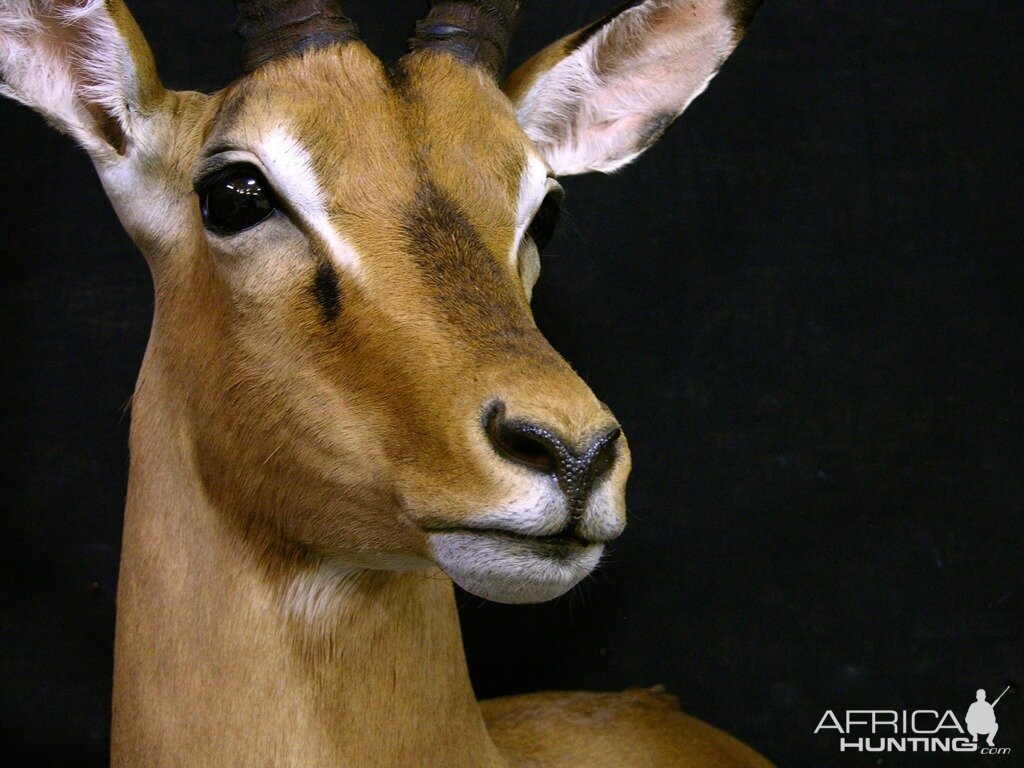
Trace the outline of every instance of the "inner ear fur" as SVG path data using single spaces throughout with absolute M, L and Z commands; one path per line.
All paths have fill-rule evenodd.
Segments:
M 558 176 L 593 171 L 611 172 L 634 159 L 656 141 L 705 87 L 737 44 L 753 16 L 761 0 L 634 0 L 621 6 L 594 23 L 552 44 L 522 65 L 506 80 L 505 91 L 515 105 L 519 122 Z
M 156 107 L 164 94 L 148 44 L 122 0 L 11 0 L 0 5 L 0 92 L 35 109 L 57 128 L 75 138 L 93 154 L 124 153 L 131 138 L 133 122 Z

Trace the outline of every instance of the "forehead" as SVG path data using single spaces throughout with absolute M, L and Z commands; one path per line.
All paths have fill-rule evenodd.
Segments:
M 525 220 L 546 189 L 546 166 L 515 120 L 512 105 L 485 73 L 465 66 L 449 56 L 425 52 L 406 57 L 397 73 L 390 75 L 362 44 L 353 43 L 273 62 L 237 83 L 226 94 L 203 149 L 204 157 L 236 149 L 254 154 L 270 172 L 269 178 L 314 228 L 324 246 L 321 260 L 339 268 L 327 270 L 331 281 L 343 281 L 342 293 L 355 288 L 417 317 L 457 331 L 453 339 L 502 339 L 505 347 L 524 348 L 537 342 L 527 333 L 528 307 L 511 253 Z
M 232 148 L 262 153 L 290 146 L 309 164 L 321 184 L 328 204 L 351 205 L 354 199 L 367 206 L 388 206 L 421 193 L 425 180 L 485 215 L 514 207 L 520 194 L 524 171 L 538 163 L 537 152 L 517 124 L 511 104 L 488 76 L 445 55 L 423 54 L 408 56 L 392 74 L 359 42 L 274 61 L 232 85 L 225 93 L 222 104 L 205 143 L 205 155 Z

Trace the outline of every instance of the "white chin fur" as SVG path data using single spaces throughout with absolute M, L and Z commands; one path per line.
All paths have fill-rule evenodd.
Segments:
M 462 588 L 474 595 L 497 602 L 514 604 L 543 602 L 562 595 L 584 578 L 597 566 L 603 551 L 603 544 L 566 547 L 538 540 L 523 540 L 485 532 L 434 533 L 430 538 L 431 551 L 438 565 Z

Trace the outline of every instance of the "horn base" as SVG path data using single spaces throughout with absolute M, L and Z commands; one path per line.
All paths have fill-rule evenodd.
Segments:
M 482 66 L 498 79 L 503 75 L 510 38 L 518 21 L 520 2 L 434 2 L 427 18 L 416 23 L 416 37 L 409 40 L 410 50 L 414 52 L 424 50 L 450 53 L 467 64 Z
M 257 0 L 238 4 L 239 13 L 235 29 L 244 42 L 243 69 L 247 74 L 273 59 L 289 55 L 299 54 L 307 49 L 324 47 L 332 44 L 352 42 L 358 39 L 357 26 L 341 12 L 339 3 L 335 0 L 296 0 L 292 2 Z

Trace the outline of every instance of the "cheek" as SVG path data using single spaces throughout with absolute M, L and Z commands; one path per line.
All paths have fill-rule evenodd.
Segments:
M 250 230 L 229 238 L 208 237 L 209 253 L 225 311 L 226 325 L 223 344 L 237 355 L 240 372 L 256 372 L 279 383 L 286 392 L 303 386 L 319 355 L 318 342 L 338 329 L 345 302 L 343 287 L 335 270 L 312 253 L 307 239 L 282 216 L 276 216 Z M 323 343 L 322 348 L 327 351 L 331 345 Z
M 202 378 L 204 412 L 195 414 L 197 457 L 209 495 L 252 531 L 270 527 L 290 539 L 324 551 L 339 552 L 347 547 L 418 554 L 425 551 L 425 538 L 407 524 L 395 502 L 396 455 L 408 454 L 411 437 L 400 414 L 418 399 L 415 384 L 420 361 L 408 360 L 409 338 L 356 283 L 335 267 L 326 271 L 303 239 L 270 222 L 250 234 L 227 239 L 208 238 L 211 250 L 207 255 L 221 288 L 216 300 L 223 308 L 224 325 L 204 341 L 214 364 Z
M 208 245 L 215 271 L 225 286 L 229 300 L 238 308 L 272 307 L 290 292 L 290 287 L 309 271 L 313 262 L 307 239 L 281 214 L 275 214 L 271 218 L 247 231 L 228 237 L 223 237 L 207 234 Z
M 335 550 L 347 543 L 378 549 L 387 541 L 403 541 L 399 549 L 407 550 L 416 543 L 402 539 L 406 531 L 394 503 L 389 459 L 382 451 L 382 431 L 377 419 L 353 398 L 311 368 L 303 369 L 294 357 L 272 353 L 255 360 L 236 349 L 224 349 L 226 374 L 220 382 L 215 413 L 202 414 L 197 423 L 197 460 L 210 496 L 236 519 L 258 523 L 252 529 L 265 529 L 265 522 L 288 539 L 321 549 Z

